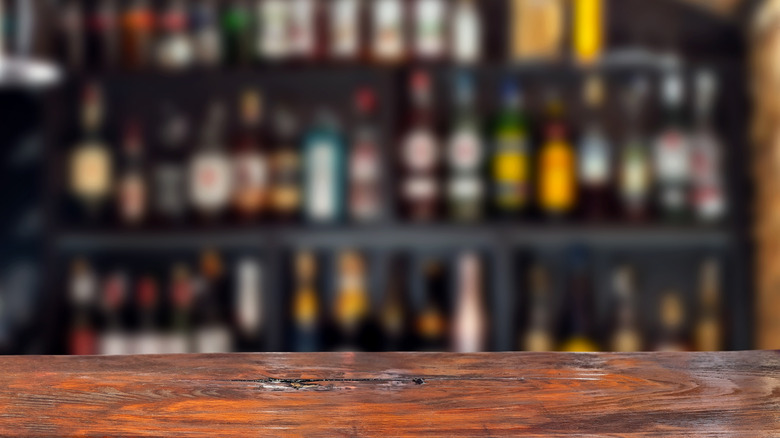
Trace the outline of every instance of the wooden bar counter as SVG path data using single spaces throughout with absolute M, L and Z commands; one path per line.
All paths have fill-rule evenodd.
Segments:
M 552 354 L 498 353 L 466 355 L 435 353 L 360 354 L 356 353 L 90 357 L 0 357 L 0 436 L 170 436 L 247 437 L 284 435 L 307 436 L 402 436 L 406 435 L 471 436 L 609 435 L 632 436 L 780 436 L 780 352 L 761 352 L 666 354 Z

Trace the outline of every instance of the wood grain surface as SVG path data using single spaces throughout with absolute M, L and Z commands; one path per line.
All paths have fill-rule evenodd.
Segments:
M 780 436 L 780 352 L 743 352 L 739 353 L 643 354 L 544 354 L 510 353 L 462 355 L 435 353 L 361 354 L 357 353 L 88 357 L 0 357 L 0 436 L 219 436 L 242 437 L 287 435 L 304 436 L 493 436 L 590 435 L 631 436 Z

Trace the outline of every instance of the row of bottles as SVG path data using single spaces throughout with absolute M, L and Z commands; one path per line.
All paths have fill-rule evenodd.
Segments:
M 490 264 L 480 252 L 463 251 L 451 259 L 438 256 L 416 258 L 397 253 L 386 259 L 386 281 L 372 281 L 371 255 L 347 248 L 329 256 L 304 249 L 291 255 L 288 269 L 284 270 L 282 336 L 286 351 L 404 351 L 409 350 L 475 352 L 493 349 L 497 326 L 491 315 L 495 297 L 490 291 Z M 125 263 L 101 273 L 85 259 L 74 260 L 69 276 L 70 326 L 67 349 L 71 354 L 128 354 L 251 351 L 267 348 L 268 333 L 276 328 L 268 321 L 270 296 L 264 292 L 264 263 L 252 256 L 236 257 L 228 268 L 220 253 L 207 249 L 196 263 L 174 262 L 168 270 L 128 268 Z M 695 312 L 687 312 L 681 290 L 668 289 L 656 294 L 657 318 L 649 327 L 639 311 L 638 267 L 621 263 L 612 268 L 607 317 L 599 317 L 593 268 L 588 250 L 577 247 L 567 251 L 562 273 L 566 285 L 560 298 L 555 294 L 551 267 L 539 262 L 530 265 L 516 296 L 518 305 L 512 319 L 516 322 L 516 349 L 530 351 L 644 351 L 721 350 L 726 346 L 722 307 L 720 264 L 716 259 L 704 259 L 700 267 Z
M 118 66 L 132 70 L 152 67 L 168 70 L 179 70 L 193 66 L 244 65 L 254 62 L 313 62 L 318 61 L 396 63 L 405 59 L 436 60 L 448 58 L 465 63 L 478 62 L 482 51 L 482 19 L 475 0 L 417 0 L 410 2 L 399 0 L 232 0 L 224 2 L 209 0 L 188 1 L 168 0 L 155 5 L 147 0 L 98 0 L 89 2 L 65 0 L 57 34 L 59 56 L 73 68 L 105 69 Z
M 394 151 L 384 150 L 390 143 L 381 132 L 377 115 L 381 107 L 374 88 L 359 88 L 354 95 L 354 125 L 347 129 L 329 109 L 320 110 L 312 124 L 303 127 L 293 110 L 281 105 L 267 112 L 260 92 L 250 88 L 240 96 L 235 127 L 231 132 L 225 106 L 213 100 L 194 140 L 186 136 L 181 114 L 163 113 L 159 147 L 153 160 L 146 159 L 148 134 L 132 119 L 124 124 L 121 156 L 105 143 L 105 107 L 99 85 L 87 85 L 83 98 L 82 138 L 70 157 L 70 191 L 94 220 L 113 199 L 119 221 L 134 226 L 155 217 L 180 221 L 191 212 L 210 221 L 226 218 L 241 224 L 274 218 L 287 222 L 300 218 L 310 223 L 377 222 L 388 216 L 386 158 L 397 157 L 397 195 L 399 216 L 413 222 L 449 221 L 476 222 L 491 218 L 523 218 L 536 211 L 551 219 L 573 218 L 646 220 L 655 216 L 675 222 L 693 217 L 710 224 L 722 220 L 727 212 L 721 143 L 711 122 L 718 81 L 712 72 L 705 69 L 696 75 L 693 124 L 681 113 L 685 87 L 679 71 L 669 71 L 661 81 L 663 120 L 660 131 L 655 136 L 644 131 L 642 114 L 648 103 L 648 81 L 640 77 L 623 90 L 624 124 L 619 138 L 610 138 L 603 124 L 606 86 L 600 76 L 591 76 L 583 83 L 583 102 L 587 115 L 578 128 L 570 120 L 564 100 L 554 91 L 547 97 L 538 127 L 532 125 L 519 82 L 510 77 L 504 80 L 498 112 L 488 121 L 479 114 L 475 82 L 468 72 L 458 72 L 453 86 L 453 108 L 446 128 L 436 110 L 431 76 L 423 70 L 411 74 L 408 119 Z
M 475 63 L 484 58 L 487 47 L 483 33 L 487 22 L 479 3 L 473 0 L 233 0 L 222 2 L 211 0 L 167 0 L 154 4 L 147 0 L 63 0 L 54 36 L 59 57 L 73 68 L 105 69 L 120 66 L 127 69 L 155 67 L 167 70 L 179 70 L 193 66 L 240 65 L 255 61 L 268 63 L 317 61 L 395 63 L 406 60 L 427 61 L 451 60 L 458 63 Z M 602 51 L 604 14 L 602 0 L 576 0 L 570 5 L 562 0 L 508 0 L 499 8 L 507 28 L 507 57 L 512 60 L 550 60 L 560 56 L 567 27 L 566 18 L 570 7 L 572 41 L 570 45 L 574 59 L 583 64 L 591 64 L 598 59 Z
M 682 112 L 685 87 L 679 70 L 666 72 L 661 84 L 661 103 L 664 115 L 660 131 L 654 136 L 643 129 L 643 115 L 648 105 L 648 81 L 640 76 L 623 91 L 623 123 L 620 138 L 610 138 L 602 123 L 605 118 L 605 86 L 600 76 L 592 75 L 583 84 L 583 101 L 586 115 L 578 127 L 568 117 L 566 101 L 553 89 L 547 97 L 542 116 L 531 119 L 520 83 L 510 78 L 504 80 L 499 113 L 491 120 L 484 120 L 477 106 L 473 81 L 467 73 L 459 74 L 453 91 L 454 117 L 446 132 L 441 131 L 429 76 L 420 70 L 411 77 L 409 119 L 400 145 L 402 181 L 400 185 L 401 201 L 404 216 L 416 221 L 428 221 L 439 218 L 469 222 L 481 219 L 487 215 L 518 217 L 526 215 L 534 208 L 545 216 L 556 219 L 576 216 L 597 220 L 617 216 L 643 220 L 655 213 L 664 219 L 677 220 L 694 216 L 703 222 L 717 222 L 725 216 L 727 209 L 721 158 L 722 146 L 710 122 L 717 91 L 717 79 L 711 71 L 701 70 L 695 80 L 695 117 L 692 125 Z M 539 119 L 538 127 L 530 121 Z M 574 129 L 582 131 L 575 137 Z

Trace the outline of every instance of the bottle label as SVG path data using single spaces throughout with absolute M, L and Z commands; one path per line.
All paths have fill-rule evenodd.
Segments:
M 377 0 L 374 4 L 374 26 L 373 47 L 374 55 L 381 60 L 394 60 L 399 58 L 403 55 L 404 49 L 403 28 L 402 30 L 403 16 L 402 3 L 398 0 Z
M 111 186 L 112 171 L 110 158 L 106 149 L 100 144 L 88 143 L 77 150 L 71 161 L 71 188 L 74 194 L 81 197 L 88 198 L 101 198 L 107 196 L 110 190 Z
M 621 185 L 624 196 L 630 199 L 641 199 L 645 198 L 649 188 L 649 180 L 650 176 L 646 158 L 644 154 L 634 146 L 630 146 L 627 152 L 622 165 L 622 170 Z
M 417 0 L 415 14 L 416 18 L 416 49 L 417 55 L 423 58 L 436 58 L 443 55 L 445 45 L 444 40 L 445 6 L 442 0 Z
M 570 148 L 562 144 L 557 145 L 549 145 L 547 151 L 543 152 L 541 164 L 540 202 L 543 208 L 551 210 L 563 210 L 571 208 L 574 202 L 575 190 L 575 177 L 574 158 Z
M 356 145 L 353 150 L 350 166 L 350 175 L 353 182 L 372 182 L 378 180 L 380 175 L 378 150 L 374 144 L 369 142 L 363 142 Z
M 462 3 L 457 6 L 454 14 L 452 32 L 452 44 L 453 58 L 458 62 L 467 63 L 473 63 L 479 59 L 481 51 L 481 25 L 477 13 L 472 4 L 464 5 Z
M 589 186 L 604 186 L 609 182 L 610 164 L 609 152 L 605 143 L 600 139 L 591 138 L 584 140 L 587 142 L 583 145 L 580 166 L 581 179 L 584 185 Z
M 499 140 L 493 166 L 493 171 L 497 192 L 497 201 L 500 206 L 513 208 L 522 206 L 528 198 L 529 186 L 528 182 L 529 174 L 529 165 L 525 141 L 519 137 L 509 136 Z
M 432 133 L 427 130 L 421 129 L 414 131 L 407 139 L 403 148 L 403 159 L 408 169 L 414 172 L 426 172 L 432 170 L 436 165 L 439 159 L 439 153 L 435 138 Z
M 451 141 L 449 149 L 449 161 L 452 168 L 457 171 L 469 171 L 476 170 L 482 162 L 484 149 L 482 145 L 480 137 L 473 130 L 461 130 L 455 134 Z
M 462 176 L 453 178 L 450 182 L 448 191 L 451 199 L 458 201 L 470 201 L 482 199 L 484 193 L 484 189 L 482 181 L 478 176 Z
M 259 21 L 262 25 L 260 36 L 260 40 L 257 48 L 260 54 L 269 59 L 280 59 L 287 55 L 288 46 L 287 48 L 288 0 L 266 0 L 258 5 L 259 12 Z
M 263 154 L 251 152 L 249 153 L 242 153 L 235 157 L 233 161 L 234 185 L 233 194 L 237 207 L 246 212 L 255 212 L 263 208 L 268 184 L 268 174 L 267 163 Z
M 177 217 L 183 214 L 186 207 L 185 184 L 185 179 L 183 171 L 177 165 L 162 165 L 155 171 L 155 181 L 156 185 L 155 196 L 156 208 L 166 216 Z
M 439 190 L 436 180 L 430 176 L 416 176 L 407 179 L 404 184 L 403 191 L 405 198 L 414 201 L 429 201 L 435 199 L 438 195 Z
M 312 0 L 286 0 L 290 2 L 290 15 L 288 40 L 290 52 L 295 55 L 304 57 L 311 56 L 314 52 L 315 41 L 314 32 L 315 27 L 314 18 L 315 5 Z
M 357 0 L 335 0 L 332 6 L 331 24 L 332 46 L 332 53 L 335 57 L 346 58 L 355 57 L 358 51 L 360 38 L 359 31 L 359 6 Z
M 239 326 L 246 335 L 257 336 L 262 324 L 262 318 L 261 273 L 261 269 L 259 263 L 255 260 L 247 259 L 241 261 L 238 265 L 236 270 L 237 284 L 237 295 L 235 312 L 237 316 Z
M 120 216 L 127 222 L 134 223 L 140 221 L 144 217 L 146 209 L 146 187 L 143 178 L 137 174 L 127 176 L 120 186 L 120 197 L 119 201 L 120 209 Z
M 672 183 L 685 181 L 689 176 L 689 150 L 687 142 L 682 132 L 673 130 L 663 134 L 656 145 L 656 170 L 658 179 L 661 183 L 666 182 Z
M 196 207 L 208 213 L 214 213 L 224 208 L 230 199 L 232 189 L 231 178 L 231 167 L 229 162 L 222 154 L 208 153 L 196 157 L 192 165 L 191 176 L 191 195 L 193 203 Z
M 308 181 L 309 187 L 307 187 L 308 199 L 307 199 L 309 215 L 312 219 L 325 221 L 335 219 L 338 213 L 337 208 L 338 193 L 336 169 L 337 165 L 334 145 L 329 142 L 323 141 L 311 145 L 310 158 L 308 164 L 311 169 L 311 176 Z

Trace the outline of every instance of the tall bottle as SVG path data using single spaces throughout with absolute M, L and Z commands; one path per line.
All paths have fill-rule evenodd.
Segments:
M 382 350 L 387 351 L 408 351 L 411 320 L 409 304 L 407 299 L 408 293 L 406 286 L 409 278 L 406 260 L 395 256 L 391 261 L 390 274 L 382 303 L 378 315 L 378 320 L 382 338 Z
M 57 53 L 60 60 L 70 69 L 77 70 L 83 68 L 85 61 L 85 13 L 82 0 L 69 0 L 61 6 L 58 23 L 58 35 L 56 41 Z M 0 19 L 4 20 L 0 27 L 0 54 L 7 50 L 7 44 L 3 44 L 7 31 L 5 24 L 7 14 L 3 14 L 2 7 L 0 5 Z
M 140 69 L 148 66 L 150 58 L 154 24 L 154 16 L 147 0 L 133 0 L 124 11 L 121 17 L 120 28 L 120 39 L 122 64 L 125 69 Z
M 610 342 L 610 349 L 615 352 L 634 352 L 643 350 L 643 341 L 641 332 L 638 326 L 636 307 L 636 281 L 634 269 L 628 265 L 618 267 L 614 273 L 613 283 L 615 314 Z
M 213 67 L 219 64 L 222 57 L 222 52 L 220 32 L 217 8 L 213 0 L 200 0 L 192 6 L 189 19 L 192 36 L 192 44 L 193 58 L 196 65 L 203 67 Z
M 452 325 L 452 343 L 454 351 L 462 353 L 471 353 L 485 351 L 488 341 L 489 328 L 488 321 L 488 313 L 485 306 L 483 289 L 484 285 L 482 278 L 482 265 L 478 255 L 474 253 L 466 253 L 461 255 L 458 264 L 459 283 Z
M 349 161 L 349 206 L 350 216 L 353 221 L 361 223 L 374 222 L 380 219 L 382 214 L 383 190 L 383 173 L 381 163 L 382 158 L 379 142 L 379 134 L 375 119 L 376 101 L 376 95 L 373 89 L 367 88 L 361 88 L 355 94 L 355 104 L 358 122 L 351 143 Z
M 280 107 L 274 112 L 273 121 L 274 142 L 271 163 L 271 197 L 270 202 L 276 218 L 283 222 L 288 222 L 294 219 L 300 211 L 302 201 L 301 186 L 301 158 L 298 148 L 296 119 L 294 115 L 288 108 Z
M 197 295 L 195 313 L 196 328 L 194 332 L 194 345 L 196 353 L 226 353 L 234 350 L 234 337 L 226 320 L 225 311 L 225 296 L 226 291 L 222 257 L 214 250 L 205 250 L 201 256 L 201 270 L 199 282 L 199 291 Z
M 690 146 L 685 124 L 682 118 L 682 107 L 685 91 L 683 80 L 679 71 L 671 71 L 666 73 L 662 85 L 662 101 L 664 108 L 665 118 L 664 127 L 655 142 L 654 149 L 657 201 L 661 213 L 669 220 L 677 220 L 685 217 L 690 207 L 688 198 L 690 181 Z
M 456 221 L 474 222 L 481 219 L 484 214 L 484 205 L 485 191 L 483 179 L 483 169 L 486 152 L 482 139 L 482 131 L 475 111 L 474 90 L 471 76 L 465 73 L 460 73 L 456 79 L 455 101 L 456 111 L 455 122 L 452 129 L 448 144 L 449 181 L 448 186 L 449 216 Z
M 147 179 L 144 172 L 143 163 L 143 141 L 140 126 L 135 122 L 129 122 L 125 129 L 123 142 L 125 166 L 117 184 L 118 194 L 117 200 L 118 215 L 123 223 L 130 225 L 136 225 L 143 221 L 147 214 Z
M 504 80 L 502 91 L 502 107 L 494 123 L 492 131 L 492 142 L 491 177 L 493 186 L 492 195 L 492 202 L 495 210 L 499 216 L 517 216 L 528 206 L 530 191 L 530 159 L 528 122 L 523 109 L 522 95 L 516 83 L 508 78 Z
M 257 352 L 261 347 L 264 318 L 263 268 L 259 260 L 251 257 L 243 257 L 235 265 L 235 288 L 233 300 L 233 315 L 235 315 L 238 347 L 243 351 Z
M 157 37 L 156 58 L 158 67 L 167 70 L 180 70 L 186 68 L 191 64 L 193 57 L 193 48 L 189 34 L 189 30 L 188 15 L 183 0 L 170 0 L 167 6 L 159 16 L 159 25 L 160 31 Z
M 225 7 L 222 13 L 220 27 L 221 27 L 223 60 L 227 65 L 245 65 L 250 61 L 252 52 L 251 47 L 251 16 L 244 0 L 230 0 Z
M 585 84 L 584 98 L 588 116 L 585 128 L 580 140 L 578 155 L 579 163 L 579 181 L 582 213 L 587 218 L 593 220 L 605 219 L 610 213 L 611 190 L 613 183 L 613 151 L 600 122 L 601 110 L 604 99 L 604 83 L 599 75 L 590 76 Z
M 413 29 L 413 45 L 415 57 L 420 60 L 427 61 L 434 61 L 442 59 L 445 56 L 447 48 L 447 23 L 449 15 L 447 8 L 448 3 L 443 0 L 414 0 L 413 19 L 414 24 Z
M 588 66 L 597 62 L 602 52 L 605 26 L 604 19 L 604 9 L 603 0 L 575 0 L 573 7 L 573 48 L 575 60 L 581 65 Z
M 627 119 L 627 128 L 620 152 L 618 172 L 619 176 L 619 186 L 622 208 L 625 216 L 632 220 L 642 220 L 648 216 L 651 181 L 651 174 L 650 155 L 644 134 L 641 129 L 642 111 L 645 104 L 648 86 L 645 78 L 637 77 L 626 91 L 624 98 L 625 111 Z
M 592 320 L 594 316 L 593 305 L 592 281 L 587 250 L 580 248 L 572 248 L 567 256 L 568 272 L 568 297 L 566 301 L 566 310 L 562 322 L 561 339 L 564 339 L 560 350 L 570 352 L 591 352 L 598 351 L 599 347 L 594 340 L 594 329 Z
M 191 336 L 192 332 L 192 323 L 194 300 L 193 280 L 189 270 L 184 264 L 176 264 L 172 269 L 170 280 L 171 319 L 170 324 L 170 332 L 165 352 L 168 354 L 180 354 L 191 353 L 193 349 Z
M 557 95 L 553 95 L 548 99 L 546 111 L 545 134 L 546 139 L 539 152 L 538 181 L 538 200 L 540 209 L 550 217 L 558 219 L 570 215 L 576 206 L 577 200 L 577 184 L 576 165 L 577 161 L 575 151 L 568 137 L 563 100 Z
M 437 218 L 441 195 L 439 175 L 441 152 L 436 133 L 430 77 L 426 72 L 418 71 L 411 76 L 410 86 L 412 105 L 411 115 L 406 132 L 402 139 L 401 148 L 402 181 L 401 186 L 401 194 L 404 207 L 404 216 L 411 221 L 420 222 L 429 222 Z
M 69 299 L 71 310 L 71 325 L 68 340 L 68 353 L 74 355 L 92 355 L 97 353 L 97 341 L 96 328 L 94 322 L 94 307 L 97 297 L 97 279 L 89 263 L 83 259 L 74 261 L 70 275 Z
M 361 27 L 363 15 L 363 10 L 365 2 L 360 0 L 333 0 L 330 5 L 329 12 L 330 33 L 329 31 L 330 46 L 329 50 L 331 58 L 341 61 L 352 61 L 358 59 L 361 55 L 364 34 Z
M 224 151 L 223 146 L 224 107 L 219 103 L 213 102 L 210 106 L 201 136 L 201 143 L 198 149 L 191 158 L 189 165 L 189 193 L 192 204 L 203 216 L 209 219 L 213 219 L 220 215 L 228 205 L 232 191 L 231 167 L 229 159 Z
M 375 62 L 382 64 L 401 62 L 407 55 L 406 18 L 405 2 L 401 0 L 372 0 L 372 27 L 371 38 L 372 56 Z
M 451 51 L 451 57 L 456 63 L 463 64 L 474 64 L 480 61 L 483 55 L 483 29 L 482 22 L 476 0 L 457 0 L 452 10 L 449 46 Z
M 232 194 L 232 203 L 239 217 L 245 220 L 254 219 L 266 210 L 269 202 L 269 163 L 266 147 L 266 138 L 262 129 L 263 104 L 258 92 L 250 89 L 243 92 L 240 98 L 240 121 L 241 125 L 234 141 L 234 150 L 232 160 L 233 187 Z
M 295 291 L 293 295 L 292 306 L 293 335 L 292 346 L 293 350 L 297 352 L 317 352 L 321 347 L 321 306 L 317 286 L 317 258 L 311 251 L 301 251 L 295 255 Z
M 540 264 L 536 264 L 530 269 L 529 281 L 530 291 L 528 317 L 528 323 L 521 335 L 519 341 L 520 350 L 532 352 L 545 352 L 554 351 L 555 343 L 552 331 L 552 326 L 550 294 L 550 278 L 547 269 Z
M 423 306 L 415 317 L 415 331 L 417 348 L 422 351 L 444 351 L 449 347 L 448 336 L 449 330 L 448 299 L 448 289 L 447 274 L 444 266 L 439 260 L 428 260 L 423 263 L 423 283 L 425 296 Z
M 544 61 L 555 60 L 561 56 L 566 17 L 566 2 L 562 0 L 510 0 L 508 15 L 509 21 L 508 25 L 509 33 L 509 58 L 514 61 L 540 60 Z
M 100 302 L 103 319 L 103 325 L 98 341 L 98 353 L 102 355 L 123 355 L 132 354 L 132 340 L 128 331 L 124 314 L 128 299 L 129 280 L 126 273 L 121 271 L 117 271 L 110 274 L 103 283 L 103 288 Z
M 303 149 L 304 177 L 304 213 L 307 220 L 313 223 L 333 223 L 342 220 L 345 208 L 346 186 L 346 154 L 343 136 L 334 115 L 326 110 L 321 110 L 314 125 L 309 132 L 305 135 Z
M 694 346 L 697 351 L 722 351 L 724 347 L 724 336 L 720 286 L 720 267 L 718 261 L 714 259 L 708 259 L 703 262 L 700 274 L 698 314 L 696 319 L 694 333 Z
M 714 72 L 707 70 L 697 72 L 696 81 L 695 119 L 696 125 L 691 140 L 691 153 L 692 201 L 697 218 L 701 221 L 710 223 L 722 220 L 728 210 L 723 178 L 723 146 L 712 125 L 712 113 L 718 90 L 718 82 Z
M 135 317 L 136 329 L 136 336 L 134 346 L 134 354 L 160 354 L 164 352 L 164 347 L 162 334 L 160 328 L 160 320 L 161 316 L 160 311 L 160 295 L 159 286 L 156 280 L 151 275 L 144 275 L 137 282 L 135 294 L 136 313 Z
M 86 13 L 85 51 L 88 67 L 92 70 L 100 70 L 113 68 L 116 64 L 118 52 L 117 42 L 118 36 L 118 28 L 117 24 L 118 8 L 115 0 L 92 0 L 87 2 Z
M 153 195 L 154 206 L 158 215 L 166 221 L 175 222 L 184 219 L 188 204 L 188 182 L 186 172 L 187 165 L 184 155 L 184 146 L 189 136 L 187 134 L 189 124 L 185 116 L 171 105 L 163 105 L 160 117 L 161 130 L 158 134 L 160 143 L 162 147 L 153 166 L 153 178 L 154 190 L 149 193 Z
M 366 267 L 364 256 L 354 251 L 348 250 L 341 252 L 338 256 L 338 278 L 337 289 L 333 309 L 333 320 L 335 324 L 336 350 L 349 351 L 363 350 L 365 346 L 365 338 L 371 312 L 370 298 L 367 289 Z
M 108 148 L 101 138 L 104 119 L 104 105 L 102 89 L 97 83 L 91 83 L 86 85 L 83 91 L 81 106 L 81 120 L 82 138 L 72 151 L 69 159 L 70 183 L 70 190 L 74 197 L 81 202 L 92 219 L 96 218 L 99 214 L 103 204 L 111 194 L 113 182 L 113 167 L 112 158 Z
M 256 20 L 259 24 L 256 28 L 257 33 L 256 37 L 255 50 L 259 58 L 264 61 L 273 62 L 280 62 L 287 58 L 290 54 L 290 37 L 288 28 L 290 23 L 290 2 L 287 0 L 259 0 L 256 5 Z
M 690 349 L 687 341 L 685 338 L 685 319 L 686 317 L 684 304 L 682 298 L 679 293 L 673 290 L 669 290 L 662 295 L 660 306 L 660 324 L 659 335 L 655 345 L 655 351 L 661 351 L 672 352 L 687 351 Z

